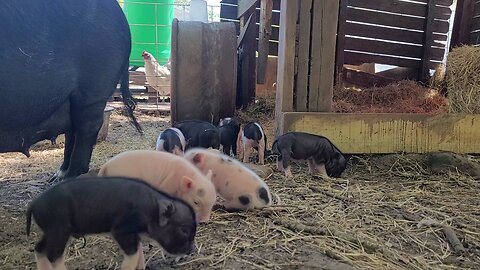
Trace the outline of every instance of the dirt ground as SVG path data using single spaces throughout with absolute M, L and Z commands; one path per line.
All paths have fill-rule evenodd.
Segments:
M 341 179 L 328 179 L 307 175 L 306 165 L 302 163 L 293 166 L 294 179 L 286 179 L 277 171 L 265 178 L 275 197 L 275 205 L 265 210 L 239 213 L 227 213 L 217 209 L 213 214 L 211 222 L 200 226 L 196 239 L 198 253 L 175 262 L 173 258 L 167 256 L 153 243 L 144 242 L 148 269 L 374 269 L 480 269 L 480 201 L 478 194 L 480 186 L 477 179 L 455 169 L 438 172 L 425 165 L 425 156 L 399 155 L 355 156 L 350 159 L 348 168 Z M 33 224 L 33 232 L 28 239 L 25 235 L 25 209 L 30 200 L 48 187 L 45 181 L 60 164 L 63 154 L 63 140 L 60 136 L 56 146 L 44 141 L 32 147 L 30 159 L 18 153 L 0 154 L 0 269 L 35 269 L 33 249 L 40 232 L 37 226 Z M 157 135 L 169 125 L 169 117 L 140 115 L 139 119 L 145 130 L 145 136 L 141 137 L 121 114 L 113 113 L 107 140 L 96 145 L 90 169 L 96 169 L 113 155 L 129 149 L 153 149 Z M 122 259 L 121 252 L 109 236 L 89 236 L 83 249 L 83 241 L 72 239 L 66 252 L 66 261 L 68 269 L 118 269 Z M 447 237 L 448 229 L 452 229 L 464 251 L 455 252 Z M 272 136 L 272 120 L 263 119 L 262 123 L 267 127 L 270 145 Z M 274 157 L 270 157 L 268 167 L 274 168 Z M 468 157 L 474 165 L 479 163 L 474 157 Z

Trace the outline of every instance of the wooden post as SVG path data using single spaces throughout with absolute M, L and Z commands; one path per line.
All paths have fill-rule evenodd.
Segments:
M 298 68 L 296 84 L 296 111 L 301 112 L 306 112 L 307 110 L 308 85 L 309 81 L 309 67 L 310 45 L 311 26 L 311 22 L 312 0 L 302 0 L 300 2 L 299 21 L 300 19 L 299 28 L 299 38 L 298 61 Z
M 347 10 L 348 0 L 340 0 L 340 4 L 338 20 L 337 42 L 336 47 L 335 79 L 337 84 L 340 83 L 342 78 L 341 73 L 342 75 L 345 59 L 344 61 L 345 34 L 346 14 Z
M 475 1 L 473 0 L 457 0 L 457 4 L 455 14 L 454 24 L 452 34 L 450 46 L 450 50 L 454 48 L 463 44 L 470 44 L 470 37 L 472 18 L 473 18 Z
M 427 5 L 427 10 L 425 26 L 424 31 L 424 35 L 422 64 L 420 70 L 419 77 L 419 81 L 424 83 L 428 83 L 430 79 L 430 66 L 431 54 L 433 41 L 433 29 L 434 17 L 435 6 L 436 0 L 428 0 Z
M 245 18 L 249 18 L 249 25 L 244 25 L 245 35 L 244 35 L 241 47 L 242 54 L 241 58 L 240 81 L 241 88 L 239 89 L 241 97 L 241 102 L 240 106 L 244 108 L 255 98 L 256 80 L 256 33 L 254 25 L 256 21 L 256 6 L 252 5 L 248 11 L 244 12 L 242 17 L 245 22 Z
M 293 97 L 294 75 L 295 45 L 295 41 L 298 3 L 296 0 L 281 0 L 279 40 L 278 60 L 277 79 L 276 100 L 275 113 L 276 127 L 275 131 L 276 137 L 284 133 L 283 112 L 289 112 L 293 111 Z
M 269 52 L 269 42 L 272 31 L 272 18 L 273 4 L 273 0 L 261 0 L 260 11 L 260 17 L 259 36 L 258 49 L 257 72 L 257 84 L 264 84 Z
M 338 20 L 339 2 L 338 0 L 313 1 L 312 45 L 309 97 L 309 111 L 320 112 L 327 112 L 331 111 L 333 93 L 335 62 L 335 53 L 337 29 Z

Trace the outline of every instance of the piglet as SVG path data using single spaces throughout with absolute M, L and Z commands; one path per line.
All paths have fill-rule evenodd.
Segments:
M 195 214 L 192 208 L 180 199 L 175 198 L 155 189 L 144 182 L 134 179 L 115 177 L 104 178 L 96 177 L 66 180 L 50 188 L 30 203 L 26 213 L 26 227 L 27 237 L 30 233 L 32 217 L 43 232 L 42 238 L 35 246 L 35 254 L 38 270 L 66 269 L 63 253 L 70 236 L 77 238 L 91 234 L 110 233 L 123 251 L 124 259 L 121 266 L 121 270 L 145 269 L 145 260 L 140 240 L 140 235 L 145 235 L 159 243 L 166 251 L 172 254 L 186 254 L 194 251 L 194 239 L 196 232 Z
M 277 159 L 277 166 L 278 170 L 283 171 L 288 178 L 293 176 L 290 169 L 290 160 L 307 160 L 310 174 L 314 174 L 318 172 L 325 176 L 336 177 L 340 177 L 343 172 L 346 168 L 347 160 L 342 153 L 330 140 L 325 137 L 317 135 L 301 132 L 288 132 L 278 137 L 274 142 L 272 146 L 273 153 L 279 155 Z
M 245 125 L 240 131 L 238 135 L 237 142 L 237 148 L 240 149 L 239 159 L 244 161 L 244 163 L 248 163 L 250 156 L 255 148 L 258 152 L 258 159 L 260 164 L 263 165 L 264 163 L 264 159 L 266 155 L 267 139 L 264 131 L 260 124 L 256 122 L 250 122 Z
M 194 166 L 183 158 L 170 153 L 151 150 L 131 150 L 119 154 L 108 161 L 100 168 L 98 176 L 116 176 L 131 177 L 141 179 L 158 189 L 163 191 L 173 196 L 181 198 L 194 208 L 199 222 L 207 222 L 210 218 L 211 211 L 216 199 L 216 194 L 215 189 L 210 179 L 211 173 L 206 176 Z
M 198 167 L 202 172 L 206 173 L 211 170 L 213 172 L 212 181 L 219 195 L 225 199 L 224 207 L 227 209 L 238 210 L 244 210 L 257 208 L 262 208 L 271 205 L 272 200 L 270 191 L 267 185 L 258 175 L 238 161 L 215 150 L 210 150 L 197 148 L 193 148 L 186 151 L 184 157 Z
M 175 154 L 180 156 L 184 156 L 183 155 L 186 145 L 185 137 L 179 129 L 175 128 L 168 128 L 161 133 L 157 139 L 156 146 L 156 151 L 163 151 Z
M 233 155 L 236 156 L 237 154 L 237 138 L 240 131 L 240 123 L 237 119 L 233 118 L 224 118 L 220 120 L 219 125 L 220 143 L 224 154 L 229 155 L 233 152 Z
M 184 135 L 187 142 L 186 150 L 193 147 L 198 147 L 219 149 L 220 145 L 220 137 L 219 132 L 217 127 L 210 123 L 204 121 L 196 120 L 184 120 L 173 124 L 173 127 L 178 128 Z

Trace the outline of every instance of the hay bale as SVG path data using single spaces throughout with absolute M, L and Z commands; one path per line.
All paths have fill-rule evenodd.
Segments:
M 452 113 L 472 113 L 470 114 L 480 113 L 480 47 L 467 46 L 463 46 L 453 49 L 448 55 L 445 78 L 449 100 L 449 112 Z

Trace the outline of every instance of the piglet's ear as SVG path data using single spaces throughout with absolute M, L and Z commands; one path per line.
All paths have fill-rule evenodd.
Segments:
M 193 180 L 190 178 L 186 176 L 183 176 L 181 182 L 181 190 L 185 193 L 189 192 L 193 187 Z
M 159 225 L 162 226 L 166 226 L 168 222 L 168 220 L 172 217 L 175 212 L 175 207 L 174 202 L 170 201 L 160 201 L 159 204 L 160 202 L 159 212 L 160 210 L 159 217 Z
M 203 164 L 205 156 L 204 158 L 204 154 L 200 153 L 198 153 L 194 155 L 193 160 L 194 164 Z

